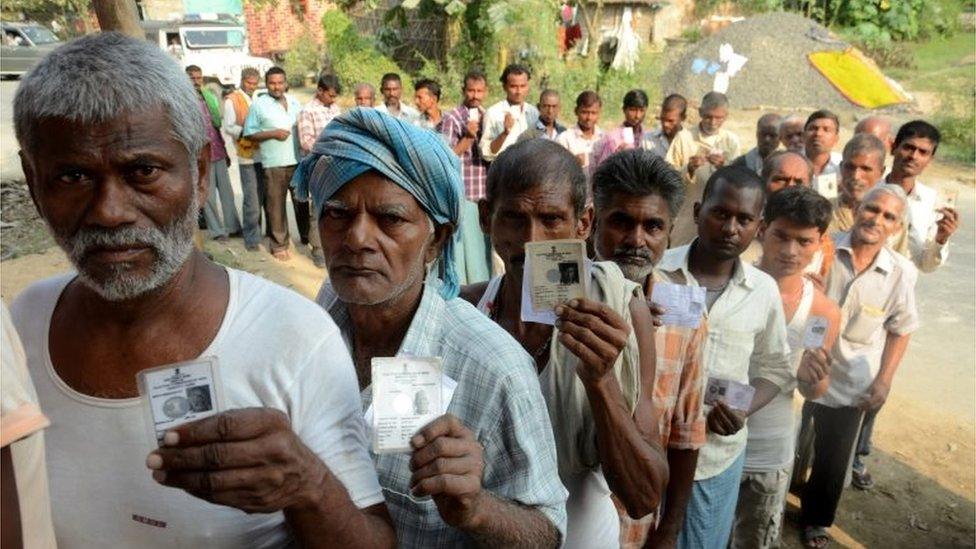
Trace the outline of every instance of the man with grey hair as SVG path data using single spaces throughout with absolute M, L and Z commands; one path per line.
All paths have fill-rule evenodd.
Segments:
M 835 234 L 836 256 L 826 281 L 826 295 L 841 308 L 843 330 L 831 352 L 833 363 L 829 386 L 824 396 L 804 404 L 804 418 L 812 418 L 814 435 L 812 472 L 802 495 L 802 522 L 806 547 L 825 547 L 830 539 L 827 530 L 833 523 L 864 412 L 880 409 L 888 396 L 896 371 L 907 348 L 911 334 L 919 326 L 914 290 L 918 272 L 912 262 L 886 246 L 887 239 L 903 226 L 907 214 L 906 195 L 900 187 L 884 184 L 869 190 L 861 199 L 851 231 Z
M 757 146 L 733 161 L 731 165 L 740 165 L 752 170 L 758 174 L 762 174 L 763 163 L 770 155 L 776 151 L 779 145 L 779 126 L 783 117 L 775 113 L 767 113 L 760 117 L 757 122 L 756 134 Z
M 781 122 L 779 129 L 780 141 L 785 149 L 800 154 L 804 154 L 804 126 L 805 120 L 799 115 L 794 114 L 785 117 Z
M 365 83 L 358 83 L 354 89 L 354 94 L 355 106 L 360 107 L 373 108 L 375 104 L 375 89 L 371 84 Z
M 813 176 L 813 167 L 803 154 L 788 150 L 774 152 L 764 161 L 760 175 L 766 186 L 767 193 L 772 194 L 785 188 L 797 186 L 809 187 Z
M 170 57 L 152 44 L 115 33 L 100 33 L 67 43 L 46 56 L 22 81 L 14 101 L 14 118 L 22 165 L 36 208 L 77 272 L 37 282 L 16 299 L 12 311 L 43 407 L 54 427 L 46 434 L 52 507 L 57 539 L 77 546 L 160 547 L 393 546 L 394 540 L 389 516 L 369 455 L 352 362 L 334 322 L 315 305 L 263 279 L 214 264 L 191 245 L 198 209 L 206 195 L 211 152 L 193 88 Z M 160 437 L 147 427 L 136 376 L 148 369 L 169 366 L 174 377 L 186 361 L 221 371 L 208 378 L 219 394 L 214 415 L 168 428 Z M 79 506 L 80 494 L 99 494 Z
M 884 173 L 884 165 L 885 151 L 883 143 L 872 134 L 857 134 L 845 145 L 840 164 L 840 173 L 841 177 L 837 197 L 831 200 L 833 211 L 829 233 L 850 231 L 853 226 L 856 211 L 865 194 L 882 180 Z

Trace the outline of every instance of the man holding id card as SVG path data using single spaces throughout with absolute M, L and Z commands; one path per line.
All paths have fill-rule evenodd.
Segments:
M 680 175 L 661 156 L 650 150 L 625 150 L 609 156 L 595 173 L 593 179 L 595 217 L 594 248 L 598 259 L 614 261 L 627 278 L 643 286 L 651 311 L 656 315 L 654 336 L 656 355 L 654 402 L 663 446 L 666 450 L 670 473 L 663 509 L 638 520 L 632 519 L 618 506 L 621 528 L 620 544 L 623 549 L 642 547 L 673 547 L 682 524 L 693 480 L 699 450 L 705 443 L 705 421 L 702 403 L 704 382 L 701 352 L 707 329 L 704 319 L 704 291 L 700 288 L 669 283 L 666 277 L 654 268 L 666 250 L 674 214 L 681 208 L 685 187 Z
M 209 150 L 194 91 L 172 59 L 151 44 L 115 33 L 101 33 L 71 41 L 45 57 L 21 83 L 13 107 L 22 163 L 36 208 L 78 272 L 34 283 L 12 306 L 41 403 L 53 426 L 46 435 L 54 525 L 60 547 L 237 547 L 328 546 L 391 547 L 396 540 L 368 452 L 352 364 L 335 324 L 314 304 L 266 280 L 217 265 L 193 249 L 192 237 L 206 193 Z
M 587 179 L 575 156 L 555 142 L 539 139 L 518 143 L 498 157 L 489 171 L 487 199 L 480 203 L 481 223 L 505 264 L 505 275 L 464 289 L 461 294 L 513 336 L 533 356 L 556 438 L 560 477 L 568 489 L 566 548 L 619 548 L 619 526 L 610 491 L 619 498 L 634 519 L 655 511 L 667 481 L 667 469 L 653 403 L 654 356 L 652 320 L 639 285 L 626 279 L 614 263 L 587 261 L 584 242 L 592 226 L 593 210 L 587 203 Z
M 763 253 L 758 267 L 776 280 L 783 306 L 791 354 L 789 359 L 797 368 L 796 381 L 777 394 L 767 405 L 749 417 L 744 471 L 741 480 L 731 547 L 763 549 L 779 546 L 783 517 L 793 464 L 796 433 L 793 409 L 794 387 L 807 399 L 814 399 L 824 394 L 830 379 L 830 352 L 840 327 L 840 310 L 805 274 L 806 268 L 814 259 L 830 221 L 831 209 L 829 201 L 814 190 L 804 187 L 789 187 L 771 195 L 766 203 L 759 236 Z
M 329 276 L 316 301 L 334 317 L 353 353 L 377 471 L 402 547 L 447 547 L 481 545 L 505 547 L 558 547 L 566 529 L 565 489 L 559 482 L 551 427 L 530 358 L 511 337 L 457 296 L 456 244 L 451 233 L 458 227 L 463 191 L 457 157 L 438 135 L 372 110 L 358 109 L 334 119 L 298 172 L 297 185 L 310 187 L 318 216 Z
M 812 417 L 814 424 L 814 458 L 811 474 L 802 496 L 802 520 L 809 546 L 821 547 L 830 541 L 827 530 L 833 522 L 864 413 L 879 409 L 886 400 L 896 371 L 907 348 L 912 333 L 919 325 L 914 289 L 918 272 L 912 262 L 885 246 L 889 236 L 899 230 L 907 216 L 906 195 L 899 186 L 883 184 L 869 191 L 858 206 L 852 231 L 835 235 L 836 257 L 827 279 L 826 294 L 841 307 L 843 330 L 832 351 L 833 366 L 828 389 L 822 397 L 804 404 L 804 417 Z

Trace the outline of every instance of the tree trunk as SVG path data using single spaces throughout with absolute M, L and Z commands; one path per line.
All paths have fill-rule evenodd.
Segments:
M 145 34 L 139 25 L 135 1 L 131 0 L 93 0 L 93 5 L 100 28 L 103 32 L 116 31 L 138 39 L 145 39 Z

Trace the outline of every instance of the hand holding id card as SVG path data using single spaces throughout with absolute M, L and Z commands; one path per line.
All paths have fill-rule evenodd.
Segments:
M 805 330 L 803 340 L 803 345 L 804 349 L 816 349 L 823 348 L 828 328 L 828 322 L 826 318 L 817 316 L 811 316 L 808 321 Z
M 722 401 L 730 408 L 746 413 L 748 413 L 755 392 L 755 388 L 747 384 L 743 384 L 733 380 L 712 377 L 708 377 L 706 391 L 704 397 L 704 404 L 714 406 L 718 401 Z
M 157 444 L 161 446 L 166 431 L 187 423 L 212 416 L 221 412 L 223 408 L 223 397 L 217 367 L 218 362 L 216 357 L 207 357 L 201 359 L 172 364 L 142 371 L 137 374 L 137 385 L 144 402 L 149 430 Z
M 442 367 L 440 358 L 392 357 L 377 357 L 372 359 L 372 449 L 375 454 L 410 452 L 410 439 L 425 425 L 442 414 Z

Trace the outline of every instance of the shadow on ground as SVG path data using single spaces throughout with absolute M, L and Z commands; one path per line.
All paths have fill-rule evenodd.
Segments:
M 892 548 L 899 547 L 926 548 L 960 548 L 976 546 L 976 503 L 945 488 L 936 481 L 921 474 L 892 455 L 875 449 L 867 460 L 875 481 L 875 487 L 867 492 L 848 487 L 843 495 L 834 526 L 831 530 L 835 546 Z M 799 520 L 799 498 L 790 494 L 783 534 L 783 548 L 802 548 Z

